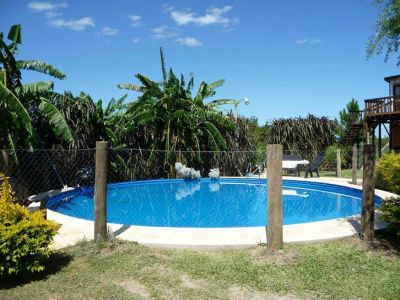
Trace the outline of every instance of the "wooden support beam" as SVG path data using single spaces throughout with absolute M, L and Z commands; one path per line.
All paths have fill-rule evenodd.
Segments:
M 383 126 L 388 136 L 390 135 L 388 134 L 390 134 L 388 129 L 387 128 L 385 123 L 383 123 Z
M 107 195 L 108 153 L 108 141 L 97 141 L 96 144 L 96 151 L 95 174 L 95 182 L 94 205 L 94 237 L 95 241 L 103 241 L 107 240 L 107 207 L 106 203 Z
M 336 175 L 337 177 L 341 177 L 341 151 L 342 150 L 338 149 L 336 151 L 336 162 L 337 168 Z
M 267 248 L 270 250 L 277 250 L 283 246 L 283 218 L 282 195 L 282 165 L 283 149 L 281 144 L 269 144 L 267 147 L 267 215 L 268 221 L 266 230 L 267 238 Z
M 382 126 L 381 122 L 379 125 L 378 136 L 378 158 L 380 158 L 382 153 L 382 131 L 381 124 Z
M 373 241 L 374 237 L 374 217 L 375 205 L 374 201 L 375 193 L 375 182 L 374 178 L 375 160 L 375 150 L 374 145 L 366 144 L 364 147 L 364 158 L 362 200 L 361 227 L 361 238 L 367 241 Z
M 358 160 L 358 148 L 356 144 L 353 146 L 352 157 L 352 184 L 356 185 L 357 183 L 357 178 Z
M 369 131 L 368 124 L 366 121 L 365 124 L 364 132 L 365 138 L 365 143 L 368 144 L 369 144 Z
M 371 129 L 372 139 L 372 144 L 375 145 L 375 132 L 376 126 L 375 126 Z

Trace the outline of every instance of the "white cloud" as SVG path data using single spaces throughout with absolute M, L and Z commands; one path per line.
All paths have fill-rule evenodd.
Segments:
M 299 39 L 294 42 L 298 45 L 301 45 L 307 43 L 308 41 L 308 39 Z
M 67 3 L 61 2 L 63 3 L 57 3 L 57 4 L 49 2 L 31 2 L 29 3 L 28 3 L 27 7 L 33 10 L 38 12 L 47 11 L 51 11 L 56 10 L 61 8 L 65 8 L 68 6 Z
M 81 19 L 67 21 L 63 19 L 54 19 L 49 22 L 52 26 L 60 28 L 63 27 L 73 30 L 77 31 L 81 31 L 85 29 L 90 26 L 90 27 L 94 27 L 95 25 L 93 19 L 90 17 L 82 17 L 84 18 L 79 18 Z
M 61 12 L 47 11 L 45 15 L 46 17 L 50 19 L 53 18 L 59 17 L 63 14 Z
M 113 36 L 118 34 L 119 32 L 119 30 L 115 28 L 113 28 L 106 26 L 107 27 L 103 27 L 98 34 L 100 35 L 107 36 Z
M 169 27 L 165 26 L 158 26 L 160 27 L 156 27 L 150 30 L 152 32 L 153 38 L 158 39 L 165 39 L 172 38 L 178 35 L 177 33 L 169 29 Z
M 72 30 L 78 31 L 82 31 L 88 27 L 95 27 L 94 20 L 90 17 L 84 17 L 79 19 L 66 21 L 66 20 L 62 18 L 62 13 L 58 10 L 63 9 L 68 7 L 68 4 L 64 2 L 57 3 L 47 2 L 31 2 L 27 4 L 27 7 L 36 12 L 43 13 L 48 20 L 49 18 L 49 23 L 51 26 L 60 28 L 63 27 L 68 28 Z M 115 29 L 108 28 L 104 32 L 102 31 L 99 33 L 106 35 L 113 35 L 119 32 L 114 33 Z
M 175 21 L 177 25 L 185 25 L 192 24 L 200 26 L 212 25 L 219 24 L 225 27 L 236 24 L 240 21 L 235 18 L 229 18 L 225 16 L 228 12 L 232 10 L 232 6 L 227 5 L 223 7 L 219 8 L 214 7 L 208 8 L 204 15 L 198 15 L 190 9 L 183 11 L 179 11 L 172 7 L 167 6 L 163 8 L 170 13 L 171 18 Z
M 165 12 L 169 12 L 175 10 L 174 6 L 172 6 L 168 4 L 164 4 L 162 7 L 163 11 Z
M 310 40 L 309 43 L 312 44 L 318 44 L 322 42 L 322 40 L 320 39 L 312 39 L 314 40 Z
M 133 40 L 132 38 L 132 43 L 137 43 L 141 40 L 138 38 L 134 38 Z
M 136 27 L 138 27 L 143 26 L 142 19 L 142 17 L 138 15 L 129 15 L 128 17 L 131 21 L 131 26 Z
M 195 38 L 191 37 L 185 37 L 183 38 L 177 38 L 176 41 L 182 45 L 185 45 L 190 47 L 194 47 L 203 45 L 203 43 Z
M 141 20 L 143 18 L 141 16 L 135 15 L 130 15 L 129 18 L 131 21 L 136 22 Z
M 306 38 L 304 39 L 299 39 L 294 42 L 298 45 L 309 44 L 318 44 L 322 42 L 322 40 L 320 39 L 310 39 Z

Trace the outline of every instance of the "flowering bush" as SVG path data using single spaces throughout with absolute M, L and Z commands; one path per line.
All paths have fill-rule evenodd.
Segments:
M 52 221 L 45 220 L 43 214 L 39 211 L 32 213 L 25 207 L 15 203 L 15 198 L 7 177 L 0 173 L 0 276 L 11 275 L 16 275 L 25 272 L 36 272 L 41 271 L 45 268 L 41 264 L 42 260 L 49 257 L 51 252 L 49 246 L 53 239 L 59 228 L 58 224 Z
M 395 152 L 389 152 L 391 153 L 384 154 L 379 160 L 376 167 L 376 184 L 377 188 L 389 191 L 400 195 L 400 154 L 396 154 Z

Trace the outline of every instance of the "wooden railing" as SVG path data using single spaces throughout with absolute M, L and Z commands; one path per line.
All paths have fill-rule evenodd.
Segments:
M 350 110 L 348 116 L 348 121 L 347 119 L 348 124 L 359 124 L 363 123 L 364 119 L 364 111 L 360 111 Z
M 400 99 L 397 95 L 396 97 L 390 96 L 391 97 L 386 97 L 370 99 L 365 100 L 365 117 L 379 115 L 395 113 L 397 112 L 400 113 Z

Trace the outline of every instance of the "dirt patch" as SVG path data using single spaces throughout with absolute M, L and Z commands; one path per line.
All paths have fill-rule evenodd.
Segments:
M 272 294 L 263 293 L 241 287 L 236 286 L 232 285 L 234 286 L 230 286 L 228 291 L 230 300 L 242 300 L 246 299 L 257 300 L 296 300 L 299 299 L 288 295 L 283 296 Z
M 120 286 L 123 288 L 131 294 L 145 298 L 145 299 L 150 298 L 150 295 L 145 286 L 144 286 L 136 280 L 130 279 L 116 284 Z
M 106 257 L 112 255 L 116 255 L 125 253 L 133 251 L 132 250 L 132 245 L 131 243 L 123 242 L 116 240 L 115 241 L 107 243 L 102 247 L 98 247 L 97 251 L 101 256 L 105 256 Z
M 196 280 L 191 277 L 187 274 L 183 274 L 179 276 L 183 287 L 193 289 L 203 289 L 204 287 L 204 283 L 198 280 Z
M 302 259 L 302 257 L 299 252 L 295 249 L 291 248 L 292 249 L 278 250 L 272 251 L 267 249 L 266 247 L 259 247 L 255 248 L 252 254 L 258 260 L 278 265 L 283 265 L 292 264 L 297 262 Z

